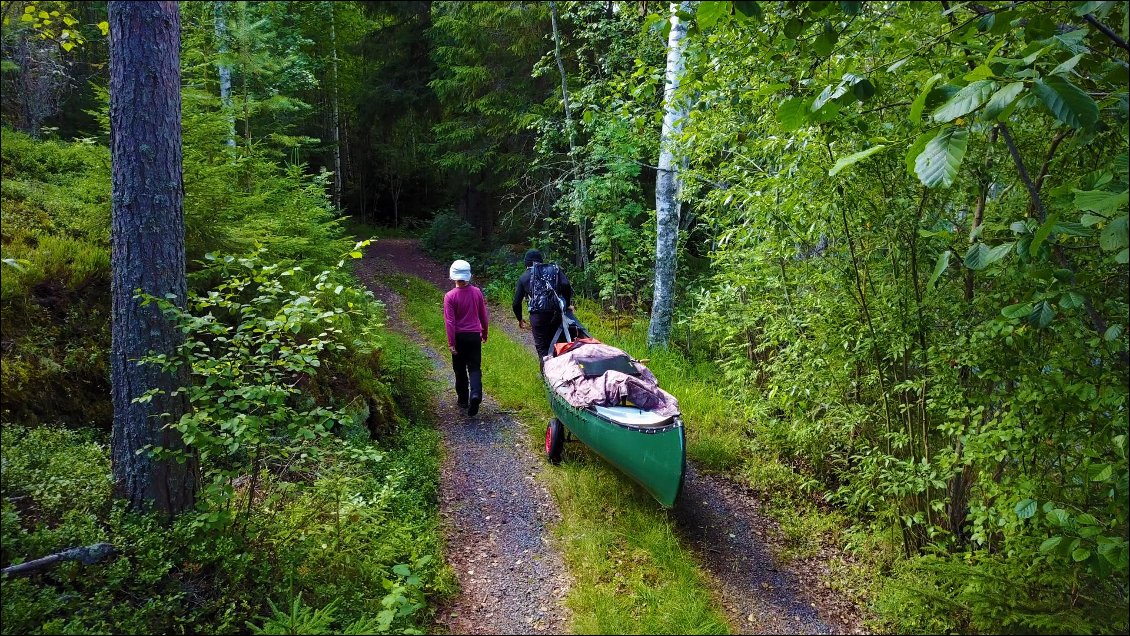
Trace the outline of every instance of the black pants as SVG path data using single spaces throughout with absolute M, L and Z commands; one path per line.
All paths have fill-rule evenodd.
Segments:
M 455 338 L 456 353 L 452 354 L 452 364 L 455 375 L 455 387 L 459 402 L 463 404 L 467 403 L 469 397 L 482 398 L 481 366 L 481 336 L 479 332 L 473 333 L 456 333 Z
M 561 326 L 561 315 L 557 312 L 538 312 L 529 314 L 531 330 L 536 350 L 540 359 L 549 354 L 550 346 L 550 342 L 556 332 Z

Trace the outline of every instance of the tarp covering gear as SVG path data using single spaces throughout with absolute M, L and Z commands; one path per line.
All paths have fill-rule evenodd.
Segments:
M 630 405 L 652 412 L 665 418 L 679 415 L 678 401 L 673 396 L 660 388 L 654 375 L 643 365 L 630 359 L 623 350 L 601 343 L 582 343 L 554 357 L 546 358 L 543 371 L 548 385 L 568 403 L 577 408 Z M 610 367 L 595 377 L 586 375 L 585 365 L 602 364 Z M 630 366 L 631 374 L 614 369 L 625 362 Z

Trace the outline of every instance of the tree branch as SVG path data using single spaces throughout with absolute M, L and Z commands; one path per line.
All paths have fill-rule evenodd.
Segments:
M 0 570 L 0 575 L 7 576 L 30 576 L 41 572 L 63 561 L 79 561 L 86 565 L 91 565 L 117 554 L 117 549 L 109 543 L 99 543 L 89 546 L 73 548 L 23 563 L 6 567 Z
M 1086 14 L 1083 19 L 1114 42 L 1118 46 L 1126 51 L 1130 52 L 1130 45 L 1117 34 L 1107 26 L 1098 20 L 1091 14 Z
M 1017 168 L 1019 174 L 1029 193 L 1041 224 L 1045 222 L 1047 214 L 1036 184 L 1030 178 L 1007 125 L 1000 123 L 998 127 Z M 1108 324 L 1095 308 L 1090 296 L 1084 295 L 1084 307 L 1091 321 L 1093 329 L 1097 332 L 1100 337 L 1104 337 Z M 1058 265 L 1070 272 L 1069 282 L 1073 286 L 1078 286 L 1073 264 L 1059 245 L 1052 245 L 1051 250 L 1054 258 Z M 1121 352 L 1120 356 L 1123 366 L 1130 366 L 1130 352 Z
M 1069 134 L 1067 130 L 1061 130 L 1052 141 L 1039 174 L 1035 181 L 1035 187 L 1037 192 L 1041 191 L 1043 182 L 1047 175 L 1051 161 L 1059 145 L 1066 137 Z

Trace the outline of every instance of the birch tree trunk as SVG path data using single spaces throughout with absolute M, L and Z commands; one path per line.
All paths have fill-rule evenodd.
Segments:
M 337 210 L 341 210 L 342 184 L 341 139 L 338 94 L 338 62 L 336 42 L 334 2 L 329 2 L 330 16 L 330 37 L 332 52 L 332 69 L 333 73 L 332 88 L 332 121 L 334 145 L 334 205 Z
M 227 56 L 229 51 L 225 10 L 225 2 L 217 0 L 214 7 L 215 17 L 215 35 L 218 45 L 219 58 L 217 63 L 219 79 L 219 87 L 221 102 L 228 125 L 228 134 L 226 145 L 230 147 L 235 147 L 235 123 L 234 116 L 231 111 L 232 102 L 231 93 L 231 68 Z
M 679 19 L 677 11 L 689 15 L 693 10 L 693 3 L 686 0 L 678 4 L 671 3 L 671 28 L 668 40 L 664 94 L 664 116 L 662 126 L 656 188 L 657 235 L 653 306 L 648 335 L 648 346 L 666 348 L 670 337 L 674 300 L 680 207 L 678 197 L 681 187 L 677 160 L 674 154 L 674 138 L 681 133 L 683 122 L 687 114 L 687 104 L 677 94 L 684 68 L 684 55 L 687 24 Z
M 115 494 L 136 510 L 152 509 L 172 515 L 193 507 L 196 488 L 196 460 L 191 454 L 186 462 L 151 457 L 146 448 L 152 446 L 181 451 L 185 448 L 179 433 L 164 424 L 178 421 L 188 406 L 184 394 L 173 395 L 174 390 L 188 383 L 187 367 L 176 373 L 165 372 L 156 365 L 141 365 L 136 361 L 152 352 L 173 355 L 184 336 L 153 303 L 145 307 L 134 295 L 137 290 L 184 305 L 186 296 L 179 49 L 180 25 L 177 2 L 169 0 L 140 2 L 120 0 L 107 3 L 110 32 L 110 107 L 112 178 L 112 319 L 111 378 L 114 415 L 111 452 Z M 151 389 L 160 389 L 148 402 L 134 402 Z

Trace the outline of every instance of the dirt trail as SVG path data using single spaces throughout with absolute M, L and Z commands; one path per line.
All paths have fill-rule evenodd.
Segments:
M 456 405 L 453 387 L 436 399 L 435 410 L 446 451 L 440 486 L 440 506 L 447 540 L 446 555 L 460 582 L 460 594 L 438 613 L 437 626 L 454 634 L 565 634 L 570 617 L 562 602 L 571 582 L 559 554 L 551 547 L 547 529 L 559 516 L 548 490 L 535 478 L 542 466 L 521 438 L 525 434 L 520 424 L 501 412 L 491 396 L 485 396 L 478 415 L 472 418 Z M 403 317 L 402 302 L 397 294 L 380 283 L 379 276 L 403 271 L 439 283 L 447 277 L 435 278 L 435 263 L 422 257 L 414 242 L 382 241 L 368 252 L 357 268 L 358 277 L 387 305 L 390 325 L 420 344 L 435 364 L 437 378 L 451 388 L 450 357 L 436 353 Z
M 773 557 L 771 548 L 777 531 L 774 523 L 762 515 L 757 497 L 743 486 L 723 476 L 701 472 L 689 460 L 683 490 L 672 514 L 685 545 L 697 555 L 735 632 L 742 634 L 809 634 L 864 633 L 858 610 L 850 601 L 824 588 L 820 561 L 814 560 L 782 566 Z M 379 241 L 373 252 L 394 263 L 396 270 L 415 275 L 444 288 L 450 286 L 445 268 L 421 251 L 417 241 L 405 239 Z M 530 331 L 518 329 L 510 308 L 491 304 L 492 329 L 500 329 L 534 351 Z M 512 523 L 518 521 L 514 510 L 503 507 Z

